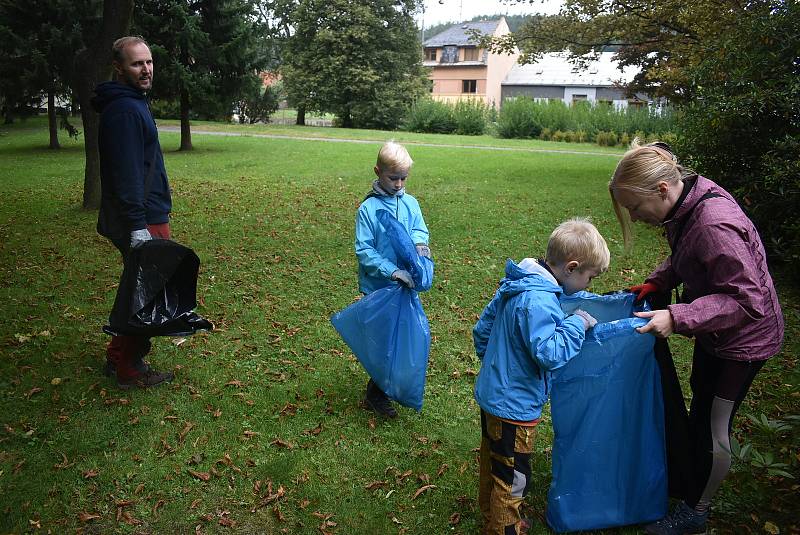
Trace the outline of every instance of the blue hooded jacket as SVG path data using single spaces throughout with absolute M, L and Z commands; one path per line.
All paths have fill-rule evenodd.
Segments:
M 518 421 L 531 421 L 540 417 L 543 406 L 548 401 L 550 372 L 564 365 L 578 354 L 585 338 L 584 323 L 580 317 L 573 315 L 566 316 L 559 305 L 559 296 L 564 291 L 550 272 L 535 261 L 527 259 L 518 265 L 509 259 L 506 265 L 506 275 L 492 300 L 484 310 L 473 330 L 474 346 L 482 364 L 475 386 L 475 399 L 483 410 L 497 417 Z
M 145 94 L 123 83 L 111 81 L 101 83 L 96 87 L 92 105 L 101 114 L 99 128 L 99 147 L 102 194 L 97 230 L 100 234 L 113 239 L 125 238 L 134 230 L 144 229 L 149 224 L 159 224 L 168 222 L 172 204 L 170 191 L 157 131 Z M 145 180 L 152 166 L 156 166 L 150 178 L 150 188 L 148 196 L 144 198 Z
M 414 244 L 428 244 L 429 232 L 422 215 L 420 207 L 415 198 L 408 194 L 392 196 L 380 195 L 371 195 L 361 203 L 357 213 L 355 227 L 355 251 L 358 261 L 359 290 L 366 294 L 394 283 L 391 279 L 392 273 L 397 270 L 397 258 L 390 239 L 377 218 L 377 210 L 386 210 L 394 216 L 408 232 Z

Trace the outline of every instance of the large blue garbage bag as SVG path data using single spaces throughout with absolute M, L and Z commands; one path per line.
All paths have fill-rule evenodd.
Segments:
M 427 291 L 432 287 L 434 268 L 433 260 L 417 255 L 416 247 L 407 231 L 388 210 L 377 210 L 376 215 L 386 234 L 389 238 L 397 258 L 397 266 L 409 272 L 415 284 L 415 291 Z
M 599 529 L 655 521 L 667 513 L 667 483 L 663 403 L 659 372 L 653 350 L 654 336 L 638 334 L 634 329 L 646 323 L 644 319 L 633 317 L 635 295 L 629 293 L 601 296 L 585 291 L 561 298 L 562 309 L 568 313 L 577 308 L 587 311 L 599 321 L 588 333 L 580 354 L 553 374 L 551 389 L 551 412 L 554 432 L 552 481 L 548 494 L 546 519 L 551 528 L 558 532 Z
M 430 344 L 430 333 L 428 321 L 416 292 L 401 285 L 392 285 L 373 292 L 332 316 L 331 322 L 376 384 L 391 398 L 402 404 L 418 411 L 422 408 L 423 396 Z
M 434 265 L 432 260 L 417 254 L 415 245 L 406 230 L 388 211 L 382 210 L 377 212 L 379 221 L 390 239 L 397 258 L 397 266 L 409 272 L 415 283 L 415 289 L 410 289 L 400 284 L 391 285 L 372 292 L 331 317 L 331 323 L 356 356 L 372 379 L 391 399 L 418 411 L 422 409 L 425 379 L 430 347 L 430 331 L 428 321 L 417 293 L 430 289 L 433 279 Z

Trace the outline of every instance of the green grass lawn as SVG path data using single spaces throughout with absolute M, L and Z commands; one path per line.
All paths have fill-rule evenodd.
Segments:
M 415 164 L 406 188 L 419 199 L 429 227 L 436 266 L 435 287 L 422 297 L 433 337 L 423 412 L 401 409 L 399 419 L 386 422 L 359 407 L 367 376 L 328 322 L 328 317 L 357 298 L 353 232 L 355 210 L 369 188 L 379 143 L 390 136 L 404 142 L 578 149 L 576 145 L 401 133 L 198 124 L 194 128 L 367 139 L 375 143 L 334 143 L 304 140 L 194 135 L 195 152 L 177 153 L 178 133 L 161 134 L 173 195 L 174 239 L 192 247 L 201 259 L 198 312 L 214 321 L 218 330 L 185 340 L 155 339 L 150 361 L 157 367 L 176 370 L 172 385 L 145 391 L 122 392 L 101 373 L 107 336 L 100 332 L 110 309 L 121 268 L 117 251 L 94 231 L 97 213 L 82 211 L 83 145 L 66 139 L 60 152 L 48 150 L 46 124 L 38 120 L 0 128 L 0 158 L 2 165 L 0 216 L 0 372 L 0 508 L 0 533 L 170 533 L 411 534 L 478 533 L 476 450 L 480 436 L 478 409 L 471 394 L 478 363 L 471 344 L 471 328 L 502 275 L 505 259 L 541 255 L 552 227 L 567 217 L 589 215 L 607 239 L 612 253 L 611 271 L 596 279 L 593 290 L 601 293 L 640 282 L 669 251 L 656 231 L 638 227 L 636 252 L 625 255 L 605 186 L 617 160 L 611 150 L 586 145 L 595 155 L 409 146 Z M 735 424 L 737 440 L 774 457 L 771 475 L 767 467 L 738 462 L 716 501 L 711 523 L 716 533 L 798 532 L 797 480 L 774 474 L 778 461 L 799 478 L 798 426 L 784 430 L 773 421 L 800 414 L 797 362 L 800 312 L 797 288 L 777 278 L 787 320 L 786 345 L 757 378 Z M 546 416 L 536 446 L 528 514 L 542 521 L 549 478 L 552 432 Z M 690 342 L 672 337 L 680 374 L 688 378 Z M 744 415 L 763 413 L 774 422 L 757 425 Z M 548 533 L 541 523 L 532 532 Z

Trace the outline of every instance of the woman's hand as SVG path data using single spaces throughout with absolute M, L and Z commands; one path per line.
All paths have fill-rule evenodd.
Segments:
M 650 333 L 661 338 L 666 338 L 674 333 L 674 321 L 670 312 L 669 309 L 659 310 L 644 312 L 634 312 L 635 316 L 647 319 L 650 321 L 645 325 L 636 329 L 640 333 Z

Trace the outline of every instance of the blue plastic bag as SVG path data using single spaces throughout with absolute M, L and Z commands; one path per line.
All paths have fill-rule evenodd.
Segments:
M 389 238 L 397 258 L 397 266 L 409 272 L 415 284 L 415 291 L 426 291 L 431 288 L 434 274 L 434 264 L 431 259 L 418 255 L 416 247 L 407 231 L 397 219 L 387 210 L 377 210 L 376 215 L 386 234 Z
M 654 336 L 638 334 L 634 329 L 646 323 L 644 319 L 633 317 L 635 294 L 625 293 L 603 296 L 585 292 L 561 298 L 562 309 L 568 313 L 577 308 L 585 310 L 599 321 L 588 333 L 580 354 L 553 374 L 551 389 L 551 411 L 554 435 L 551 485 L 548 494 L 546 521 L 555 532 L 563 532 L 596 529 L 649 522 L 662 518 L 667 512 L 667 481 L 664 428 L 664 416 L 660 377 L 653 351 Z
M 430 333 L 428 321 L 416 292 L 401 285 L 392 285 L 371 293 L 332 316 L 331 322 L 375 383 L 392 399 L 419 412 L 422 406 L 426 372 L 430 346 Z
M 377 217 L 391 242 L 397 258 L 397 266 L 409 272 L 415 284 L 415 289 L 410 289 L 401 284 L 395 284 L 376 290 L 332 316 L 330 321 L 375 383 L 392 399 L 419 412 L 422 407 L 426 372 L 430 346 L 430 331 L 428 322 L 417 293 L 432 288 L 434 265 L 432 260 L 418 255 L 414 244 L 405 228 L 387 210 L 378 210 Z

